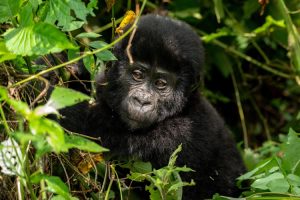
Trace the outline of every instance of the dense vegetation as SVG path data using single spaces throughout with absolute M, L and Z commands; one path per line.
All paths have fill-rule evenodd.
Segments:
M 109 150 L 98 145 L 97 140 L 73 133 L 68 133 L 57 123 L 44 116 L 51 114 L 57 114 L 57 110 L 84 100 L 93 100 L 95 74 L 104 69 L 106 62 L 116 59 L 110 51 L 115 42 L 114 37 L 120 34 L 120 29 L 116 30 L 128 9 L 136 12 L 136 21 L 141 13 L 158 12 L 185 21 L 191 25 L 203 40 L 206 51 L 206 72 L 203 89 L 204 93 L 222 114 L 235 136 L 249 172 L 238 178 L 237 183 L 244 191 L 241 198 L 254 199 L 300 199 L 300 109 L 300 5 L 298 0 L 247 0 L 243 1 L 201 0 L 146 1 L 114 0 L 99 1 L 95 0 L 0 0 L 0 140 L 0 170 L 0 199 L 111 199 L 115 197 L 126 199 L 133 183 L 146 180 L 150 182 L 145 189 L 151 193 L 151 199 L 180 199 L 183 186 L 193 187 L 193 180 L 189 183 L 181 182 L 177 174 L 191 171 L 188 167 L 176 166 L 176 155 L 181 152 L 179 146 L 170 159 L 169 165 L 161 169 L 152 169 L 151 164 L 137 161 L 122 163 L 112 160 L 104 160 L 101 153 Z M 216 194 L 213 199 L 231 199 Z M 133 29 L 129 29 L 116 40 L 120 40 Z M 55 88 L 49 98 L 48 92 L 55 84 Z M 76 92 L 67 88 L 73 88 L 83 93 Z

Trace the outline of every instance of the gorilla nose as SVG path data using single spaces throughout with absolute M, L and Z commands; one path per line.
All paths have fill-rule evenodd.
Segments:
M 146 106 L 150 106 L 151 105 L 151 101 L 145 98 L 138 97 L 134 96 L 136 97 L 133 97 L 133 100 L 136 105 L 142 107 Z

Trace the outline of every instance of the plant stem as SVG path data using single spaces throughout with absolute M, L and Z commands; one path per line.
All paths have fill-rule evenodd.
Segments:
M 106 191 L 105 200 L 109 200 L 109 193 L 111 189 L 113 182 L 115 178 L 115 173 L 112 173 L 111 178 L 110 176 L 110 181 L 108 187 Z M 111 168 L 113 168 L 112 165 Z
M 276 0 L 276 5 L 280 12 L 287 26 L 288 36 L 289 34 L 290 38 L 289 44 L 291 53 L 292 65 L 293 65 L 296 72 L 297 76 L 295 77 L 298 84 L 300 84 L 298 81 L 299 81 L 300 67 L 300 37 L 298 32 L 289 14 L 289 11 L 285 4 L 283 0 Z
M 215 39 L 211 42 L 214 44 L 237 56 L 242 58 L 247 61 L 261 68 L 278 76 L 289 79 L 295 77 L 292 75 L 286 74 L 282 72 L 276 70 L 272 68 L 267 65 L 262 63 L 255 59 L 243 53 L 236 50 L 232 47 L 231 47 L 220 41 L 216 39 Z M 198 29 L 195 31 L 201 35 L 208 35 L 202 31 Z
M 42 196 L 42 200 L 46 200 L 47 198 L 46 190 L 45 181 L 43 178 L 40 182 L 40 192 Z M 43 174 L 44 172 L 43 167 L 43 163 L 42 159 L 43 158 L 39 159 L 38 164 L 39 162 L 39 168 L 41 173 Z
M 2 105 L 0 102 L 0 112 L 2 120 L 5 130 L 7 133 L 8 135 L 10 132 L 10 130 L 5 116 Z
M 102 32 L 112 27 L 113 26 L 113 22 L 111 22 L 99 28 L 94 30 L 93 32 L 98 33 Z M 117 24 L 121 22 L 123 18 L 124 17 L 122 17 L 118 18 L 116 21 L 115 19 L 115 24 Z
M 32 68 L 31 65 L 31 60 L 29 56 L 25 56 L 27 57 L 24 57 L 28 71 L 29 74 L 33 74 Z
M 243 133 L 244 143 L 244 147 L 246 150 L 249 146 L 248 137 L 247 129 L 245 121 L 245 118 L 242 106 L 239 92 L 235 76 L 233 71 L 231 67 L 231 75 L 236 97 L 237 105 L 241 122 Z
M 116 171 L 114 166 L 112 165 L 111 167 L 112 171 L 115 175 L 117 179 L 118 186 L 120 194 L 120 200 L 123 200 L 122 192 L 122 188 L 120 182 L 120 180 L 118 176 L 117 171 Z

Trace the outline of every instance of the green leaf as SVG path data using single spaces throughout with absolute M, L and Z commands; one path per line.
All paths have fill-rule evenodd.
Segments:
M 86 8 L 85 3 L 80 0 L 70 0 L 72 1 L 68 1 L 68 3 L 70 7 L 74 12 L 77 18 L 81 19 L 82 21 L 86 21 L 86 18 L 89 13 L 89 10 Z
M 81 33 L 77 35 L 76 34 L 76 38 L 96 38 L 101 36 L 102 35 L 92 32 L 83 32 L 85 33 Z
M 45 180 L 45 181 L 47 184 L 47 190 L 56 194 L 58 194 L 65 198 L 63 199 L 71 200 L 73 199 L 66 184 L 58 177 L 56 176 L 49 176 L 45 174 L 43 174 L 39 172 L 34 172 L 30 177 L 31 182 L 36 184 L 40 182 L 41 180 Z
M 218 23 L 220 23 L 222 18 L 224 17 L 224 13 L 223 2 L 222 0 L 213 0 L 214 2 L 214 6 L 215 14 L 217 18 Z
M 19 143 L 23 145 L 29 142 L 29 141 L 36 142 L 44 140 L 44 139 L 45 138 L 40 135 L 33 135 L 29 133 L 18 132 L 14 132 L 12 135 L 14 139 L 16 139 Z
M 20 26 L 24 27 L 26 26 L 33 25 L 34 21 L 33 20 L 33 9 L 31 4 L 28 4 L 22 8 L 20 12 Z
M 96 53 L 97 58 L 98 58 L 103 61 L 117 60 L 117 59 L 109 50 L 106 50 L 102 51 L 98 53 Z M 88 45 L 96 49 L 99 49 L 104 47 L 108 45 L 108 44 L 102 41 L 96 41 L 92 42 Z
M 182 145 L 181 143 L 175 151 L 174 151 L 170 157 L 169 161 L 168 166 L 172 167 L 175 166 L 175 163 L 177 159 L 179 152 L 183 151 L 182 150 Z
M 300 149 L 300 139 L 297 134 L 293 129 L 290 129 L 289 131 L 287 143 L 283 145 L 282 149 L 284 153 L 284 155 L 282 159 L 282 164 L 285 170 L 294 174 L 300 176 L 300 153 L 299 155 Z
M 142 173 L 148 173 L 152 171 L 152 166 L 150 162 L 135 161 L 133 164 L 132 169 L 131 167 L 131 171 Z
M 59 195 L 52 197 L 51 200 L 65 200 L 65 198 L 63 196 Z M 77 200 L 79 199 L 75 197 L 71 197 L 72 200 Z
M 197 184 L 192 180 L 190 183 L 186 182 L 183 182 L 181 181 L 174 184 L 168 189 L 167 193 L 171 192 L 175 190 L 176 191 L 180 189 L 185 186 L 193 186 Z
M 25 103 L 21 101 L 17 101 L 13 99 L 8 99 L 8 104 L 14 109 L 16 113 L 21 115 L 26 118 L 30 117 L 31 111 L 28 105 Z
M 2 86 L 0 86 L 0 101 L 6 100 L 10 97 L 8 97 L 8 93 L 6 88 Z
M 66 145 L 65 142 L 64 131 L 60 125 L 56 122 L 49 119 L 43 118 L 37 118 L 30 121 L 29 125 L 31 133 L 35 135 L 42 135 L 47 136 L 46 138 L 48 143 L 52 148 L 53 151 L 57 153 L 61 152 L 65 152 L 68 150 Z
M 299 195 L 300 195 L 300 187 L 292 187 L 291 190 L 292 194 Z
M 161 198 L 160 193 L 158 189 L 156 188 L 155 187 L 153 183 L 152 182 L 150 186 L 146 186 L 146 190 L 149 191 L 150 195 L 150 200 L 157 200 L 162 199 L 162 196 Z
M 135 172 L 131 172 L 128 176 L 127 174 L 127 178 L 133 181 L 140 182 L 142 182 L 146 179 L 147 175 L 141 173 Z
M 75 49 L 76 47 L 66 38 L 65 34 L 60 31 L 55 27 L 46 23 L 40 22 L 30 26 L 15 28 L 17 29 L 11 29 L 5 32 L 4 37 L 6 46 L 8 50 L 18 55 L 26 56 L 37 55 L 42 55 L 50 53 L 59 52 L 65 49 Z
M 172 169 L 173 171 L 180 172 L 196 172 L 194 170 L 185 166 L 181 167 L 176 167 Z
M 47 14 L 45 21 L 49 23 L 54 24 L 58 21 L 57 25 L 63 28 L 63 31 L 70 31 L 75 30 L 79 28 L 83 25 L 86 20 L 87 14 L 89 14 L 91 9 L 87 9 L 84 3 L 80 0 L 49 0 L 48 4 L 49 6 L 49 11 Z M 76 17 L 81 20 L 75 20 L 77 19 L 73 17 L 72 13 L 75 13 Z
M 288 179 L 290 184 L 293 186 L 300 186 L 300 177 L 296 175 L 292 174 L 290 174 L 287 176 L 287 180 Z
M 95 61 L 94 56 L 93 55 L 89 55 L 83 58 L 83 62 L 85 67 L 89 72 L 90 74 L 94 75 L 96 70 Z M 87 49 L 86 47 L 85 52 L 88 51 L 88 47 Z
M 68 52 L 68 60 L 71 60 L 79 56 L 80 56 L 80 50 L 78 49 L 69 49 Z
M 265 190 L 270 190 L 270 188 L 269 184 L 271 184 L 271 181 L 280 180 L 282 181 L 284 178 L 283 174 L 278 172 L 277 172 L 275 173 L 274 173 L 270 175 L 263 178 L 256 179 L 251 185 L 251 187 L 258 189 Z M 276 181 L 275 183 L 277 183 Z
M 84 94 L 77 91 L 66 88 L 60 87 L 55 87 L 55 88 L 52 93 L 49 100 L 46 105 L 52 107 L 56 109 L 61 109 L 78 103 L 83 101 L 90 100 L 90 97 Z
M 47 185 L 47 190 L 54 193 L 58 194 L 62 196 L 66 199 L 69 200 L 69 199 L 72 200 L 72 198 L 69 192 L 69 190 L 67 186 L 59 177 L 53 176 L 45 176 L 42 178 L 46 181 Z
M 9 19 L 13 18 L 18 12 L 20 8 L 22 0 L 1 0 L 0 3 L 0 23 L 2 23 L 8 20 Z
M 239 180 L 247 180 L 253 177 L 254 175 L 262 173 L 267 171 L 271 169 L 275 166 L 277 166 L 277 162 L 275 158 L 271 158 L 266 160 L 265 160 L 260 163 L 257 167 L 249 172 L 248 172 L 241 176 L 236 179 Z
M 43 2 L 43 0 L 29 0 L 29 4 L 31 5 L 34 10 L 35 13 L 38 8 Z
M 90 1 L 87 6 L 87 10 L 88 9 L 90 14 L 93 16 L 95 16 L 95 14 L 93 12 L 94 9 L 98 9 L 97 4 L 98 6 L 98 0 L 90 0 Z
M 104 152 L 109 151 L 109 150 L 99 145 L 98 144 L 83 137 L 75 135 L 66 135 L 65 138 L 66 142 L 66 146 L 69 148 L 76 148 L 82 150 L 96 153 L 100 152 Z
M 271 192 L 280 193 L 287 193 L 290 187 L 290 186 L 288 182 L 285 178 L 283 178 L 279 179 L 281 178 L 270 181 L 267 185 L 269 189 Z
M 3 40 L 0 40 L 0 63 L 7 60 L 11 60 L 16 58 L 17 56 L 9 51 L 6 47 L 6 46 Z

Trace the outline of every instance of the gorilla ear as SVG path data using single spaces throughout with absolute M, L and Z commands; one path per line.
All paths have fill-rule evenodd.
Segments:
M 96 92 L 96 96 L 99 100 L 99 98 L 103 92 L 103 88 L 107 85 L 106 70 L 104 71 L 103 71 L 97 74 L 95 78 Z

